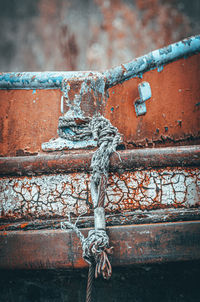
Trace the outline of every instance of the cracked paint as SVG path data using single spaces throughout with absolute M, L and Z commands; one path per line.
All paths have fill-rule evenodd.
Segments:
M 73 173 L 69 174 L 58 174 L 29 177 L 18 177 L 6 178 L 4 177 L 0 179 L 0 205 L 1 219 L 47 218 L 67 216 L 69 212 L 78 215 L 85 213 L 89 214 L 92 210 L 92 204 L 90 190 L 90 174 L 86 173 Z M 105 207 L 107 213 L 116 213 L 125 211 L 142 210 L 148 210 L 166 208 L 176 208 L 180 207 L 185 208 L 195 207 L 199 206 L 200 178 L 200 173 L 198 168 L 166 168 L 164 169 L 155 169 L 130 172 L 127 171 L 120 175 L 115 173 L 110 175 L 106 194 Z

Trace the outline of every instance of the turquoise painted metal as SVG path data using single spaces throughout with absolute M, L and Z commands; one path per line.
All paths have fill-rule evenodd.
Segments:
M 200 52 L 200 35 L 197 35 L 154 51 L 127 63 L 106 71 L 102 73 L 98 72 L 81 72 L 77 71 L 71 72 L 22 72 L 0 73 L 0 89 L 51 89 L 62 88 L 62 81 L 76 78 L 89 78 L 104 79 L 106 88 L 113 86 L 118 83 L 134 77 L 142 77 L 143 73 L 149 70 L 158 68 L 158 72 L 162 70 L 164 65 L 181 58 L 189 56 Z
M 164 65 L 181 58 L 189 56 L 200 52 L 200 35 L 194 36 L 160 49 L 153 51 L 148 54 L 138 58 L 126 64 L 122 64 L 122 65 L 109 70 L 103 73 L 106 78 L 106 86 L 109 87 L 113 86 L 118 83 L 134 77 L 142 77 L 143 73 L 149 70 L 155 69 L 157 68 L 159 73 L 162 70 Z

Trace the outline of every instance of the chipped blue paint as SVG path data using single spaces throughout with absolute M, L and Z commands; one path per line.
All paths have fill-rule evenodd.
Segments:
M 165 68 L 163 67 L 165 66 L 161 65 L 159 67 L 158 65 L 157 71 L 160 72 Z
M 122 82 L 133 77 L 138 77 L 142 78 L 143 73 L 149 70 L 157 68 L 160 72 L 164 65 L 181 58 L 185 58 L 196 53 L 200 53 L 200 35 L 198 35 L 170 45 L 164 48 L 156 50 L 134 60 L 130 62 L 108 70 L 102 73 L 89 71 L 85 72 L 38 72 L 6 73 L 0 73 L 0 89 L 53 89 L 62 88 L 62 84 L 63 80 L 82 79 L 84 78 L 86 82 L 94 91 L 104 94 L 106 88 L 113 86 L 120 82 Z
M 95 77 L 102 77 L 102 74 L 98 72 L 92 72 L 90 71 L 86 72 L 82 72 L 76 71 L 78 72 L 23 72 L 15 73 L 17 72 L 5 73 L 0 73 L 0 89 L 52 89 L 61 88 L 62 84 L 62 82 L 65 78 L 67 80 L 75 78 L 79 79 L 80 78 L 86 78 L 94 76 Z
M 143 74 L 141 73 L 140 73 L 136 76 L 141 79 L 143 78 Z
M 176 43 L 170 45 L 164 48 L 153 51 L 148 54 L 138 58 L 130 62 L 114 68 L 107 71 L 103 73 L 106 78 L 106 87 L 112 87 L 118 83 L 134 77 L 141 76 L 145 72 L 159 67 L 169 63 L 175 60 L 195 54 L 200 52 L 200 34 L 199 36 L 195 36 Z
M 33 90 L 32 94 L 36 94 L 36 89 L 33 89 Z
M 91 77 L 91 73 L 88 77 L 75 78 L 69 79 L 65 79 L 62 81 L 61 88 L 65 99 L 65 101 L 62 96 L 61 103 L 61 112 L 64 113 L 64 101 L 66 102 L 68 108 L 68 114 L 73 112 L 73 116 L 77 118 L 83 118 L 83 113 L 81 107 L 81 105 L 82 97 L 93 92 L 95 97 L 96 97 L 96 102 L 97 106 L 101 104 L 103 102 L 105 90 L 105 79 L 101 74 L 97 76 L 97 74 L 92 76 Z M 80 86 L 80 89 L 77 94 L 74 95 L 74 97 L 73 101 L 71 100 L 69 96 L 69 92 L 71 88 L 72 81 L 76 83 Z

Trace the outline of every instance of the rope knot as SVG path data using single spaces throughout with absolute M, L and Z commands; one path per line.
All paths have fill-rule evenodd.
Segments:
M 95 274 L 95 278 L 102 274 L 102 275 L 104 279 L 108 279 L 111 277 L 112 271 L 111 265 L 109 260 L 108 255 L 112 254 L 113 247 L 109 247 L 109 238 L 105 231 L 106 230 L 90 230 L 88 234 L 88 237 L 84 240 L 82 248 L 83 248 L 83 256 L 84 260 L 88 262 L 91 266 L 94 262 L 96 263 Z

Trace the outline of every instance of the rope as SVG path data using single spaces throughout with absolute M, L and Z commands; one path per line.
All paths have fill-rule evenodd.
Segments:
M 93 293 L 93 289 L 94 275 L 95 268 L 95 264 L 93 261 L 93 263 L 89 265 L 88 276 L 87 284 L 86 297 L 86 302 L 92 302 Z
M 58 133 L 60 137 L 74 141 L 87 140 L 92 138 L 97 141 L 98 148 L 93 155 L 91 163 L 92 172 L 91 181 L 91 194 L 94 208 L 95 220 L 95 229 L 89 231 L 87 239 L 86 239 L 76 226 L 67 221 L 61 224 L 62 229 L 70 228 L 74 230 L 81 241 L 84 260 L 89 263 L 88 281 L 87 288 L 86 302 L 92 302 L 92 291 L 94 276 L 96 278 L 101 275 L 102 275 L 104 279 L 109 279 L 112 274 L 112 268 L 109 260 L 109 256 L 112 252 L 113 248 L 109 246 L 109 238 L 105 230 L 105 218 L 104 203 L 107 184 L 110 160 L 111 153 L 116 152 L 117 145 L 121 142 L 121 136 L 116 128 L 110 122 L 110 121 L 98 114 L 91 119 L 88 118 L 84 119 L 71 119 L 65 116 L 59 117 Z

